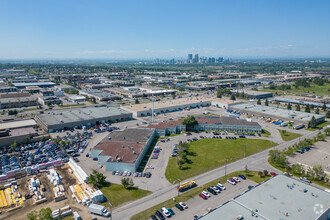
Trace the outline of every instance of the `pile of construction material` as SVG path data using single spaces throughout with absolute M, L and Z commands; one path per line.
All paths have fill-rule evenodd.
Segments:
M 88 180 L 88 175 L 84 172 L 82 168 L 74 162 L 72 158 L 70 158 L 68 163 L 71 168 L 72 169 L 74 174 L 80 183 L 86 182 L 87 184 Z
M 64 199 L 66 199 L 65 194 L 65 190 L 64 186 L 61 181 L 64 178 L 59 175 L 58 174 L 54 169 L 50 169 L 48 174 L 47 175 L 47 176 L 50 181 L 54 186 L 53 190 L 55 195 L 55 202 L 60 201 Z
M 52 213 L 52 217 L 55 219 L 60 219 L 67 216 L 72 215 L 72 210 L 70 206 L 69 205 L 64 207 L 63 207 L 59 209 L 54 210 Z
M 22 205 L 23 201 L 22 197 L 18 190 L 17 182 L 15 181 L 13 181 L 9 183 L 4 185 L 4 187 L 1 191 L 0 189 L 0 208 L 8 208 Z
M 40 203 L 46 201 L 45 193 L 44 192 L 45 190 L 39 179 L 35 176 L 34 176 L 28 180 L 28 188 L 30 192 L 33 196 L 34 202 L 36 203 Z
M 69 187 L 72 193 L 74 198 L 76 199 L 78 203 L 81 203 L 88 206 L 93 202 L 104 202 L 107 200 L 106 199 L 103 193 L 99 190 L 97 190 L 91 186 L 85 183 L 81 183 L 83 184 L 79 184 L 73 185 Z

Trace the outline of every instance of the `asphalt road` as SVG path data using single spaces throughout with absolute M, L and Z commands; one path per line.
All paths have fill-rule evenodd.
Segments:
M 122 219 L 129 219 L 133 215 L 138 213 L 148 208 L 167 200 L 177 196 L 177 192 L 176 185 L 173 185 L 161 188 L 157 191 L 152 194 L 124 205 L 113 210 L 113 220 Z M 273 171 L 280 172 L 267 163 L 268 155 L 269 151 L 274 148 L 271 148 L 240 160 L 234 162 L 227 165 L 227 173 L 245 169 L 246 164 L 250 170 L 262 170 L 266 169 L 269 171 Z M 224 175 L 225 166 L 220 167 L 192 178 L 194 180 L 200 185 L 205 184 Z M 300 140 L 298 138 L 291 141 L 285 142 L 275 147 L 277 149 L 283 149 L 288 147 L 294 144 Z M 315 131 L 300 137 L 300 139 L 309 138 L 316 136 L 319 131 Z

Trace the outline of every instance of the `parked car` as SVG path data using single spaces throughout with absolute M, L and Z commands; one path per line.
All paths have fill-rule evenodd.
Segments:
M 312 183 L 310 180 L 305 177 L 300 177 L 300 180 L 308 183 Z
M 249 185 L 248 188 L 250 190 L 256 187 L 254 186 Z
M 170 217 L 171 215 L 169 211 L 168 212 L 167 208 L 163 207 L 162 209 L 161 207 L 161 211 L 166 217 Z
M 232 178 L 237 182 L 240 182 L 239 178 L 235 177 Z
M 278 174 L 274 172 L 270 172 L 270 174 L 274 176 L 278 175 Z
M 205 191 L 202 191 L 202 195 L 203 193 L 207 198 L 210 197 L 209 193 Z
M 245 176 L 240 174 L 240 175 L 237 176 L 244 180 L 246 180 L 246 177 Z
M 211 186 L 211 187 L 216 193 L 220 193 L 221 191 L 221 190 L 214 186 Z
M 185 210 L 184 209 L 180 204 L 175 204 L 175 207 L 179 209 L 181 211 Z
M 227 182 L 233 185 L 236 185 L 236 183 L 230 179 L 227 179 Z
M 170 214 L 171 215 L 175 215 L 175 214 L 171 208 L 167 208 L 167 209 Z
M 208 186 L 207 191 L 214 195 L 217 195 L 216 191 L 213 190 L 213 188 L 209 187 Z
M 204 199 L 206 200 L 207 198 L 204 194 L 200 193 L 199 196 Z
M 226 187 L 219 183 L 216 185 L 222 189 L 222 190 L 226 190 Z
M 158 220 L 158 219 L 155 215 L 151 215 L 151 219 L 154 220 Z
M 159 211 L 158 210 L 154 213 L 160 218 L 158 219 L 165 220 L 165 218 L 163 214 Z
M 185 203 L 181 202 L 178 204 L 180 205 L 185 209 L 189 208 L 188 207 Z

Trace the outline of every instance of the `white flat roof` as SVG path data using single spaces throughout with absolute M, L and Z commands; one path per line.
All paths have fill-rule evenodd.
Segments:
M 7 129 L 12 129 L 16 128 L 32 126 L 36 126 L 37 124 L 34 119 L 30 119 L 30 120 L 12 121 L 13 122 L 0 123 L 0 130 Z

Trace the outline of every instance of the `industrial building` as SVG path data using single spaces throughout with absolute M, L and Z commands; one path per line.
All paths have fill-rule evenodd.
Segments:
M 107 89 L 105 90 L 124 97 L 135 98 L 143 97 L 160 96 L 164 96 L 174 94 L 178 91 L 174 90 L 157 88 L 143 88 L 135 87 L 131 86 L 133 87 L 115 88 Z
M 35 129 L 31 127 L 26 127 L 24 128 L 10 129 L 4 130 L 0 130 L 0 147 L 6 146 L 10 146 L 15 141 L 18 143 L 16 144 L 25 143 L 26 143 L 26 137 L 30 140 L 37 136 L 38 136 L 38 131 Z
M 311 120 L 314 115 L 316 122 L 316 124 L 319 124 L 325 121 L 325 116 L 323 115 L 309 113 L 297 111 L 278 108 L 269 106 L 265 106 L 254 104 L 247 103 L 243 103 L 230 106 L 229 110 L 230 109 L 234 110 L 238 110 L 242 113 L 243 112 L 260 116 L 268 117 L 274 119 L 279 119 L 283 121 L 293 121 L 297 124 L 298 123 L 300 123 L 306 126 L 308 126 L 308 124 Z
M 93 107 L 89 108 L 77 108 L 71 109 L 59 110 L 37 115 L 35 119 L 39 126 L 46 131 L 51 132 L 58 130 L 65 130 L 85 126 L 89 127 L 97 125 L 101 123 L 108 122 L 112 123 L 117 122 L 131 120 L 132 118 L 132 113 L 127 112 L 123 110 L 113 107 Z
M 229 117 L 207 116 L 198 116 L 200 117 L 195 117 L 198 125 L 193 128 L 197 131 L 204 131 L 208 130 L 219 131 L 247 132 L 251 132 L 262 133 L 262 127 L 256 122 L 251 122 L 246 120 Z M 153 128 L 156 132 L 156 136 L 166 136 L 172 134 L 179 134 L 186 131 L 186 126 L 182 124 L 182 119 L 166 122 L 161 122 L 157 124 L 150 124 L 145 128 Z
M 120 98 L 120 97 L 110 94 L 110 93 L 97 90 L 89 89 L 91 90 L 80 90 L 78 94 L 90 97 L 94 97 L 96 100 L 101 101 L 116 100 Z
M 42 88 L 47 88 L 54 87 L 56 84 L 52 82 L 25 82 L 21 83 L 13 83 L 13 84 L 16 88 L 23 89 L 30 86 L 38 86 Z
M 126 129 L 122 131 L 115 131 L 110 134 L 99 143 L 91 150 L 90 155 L 91 158 L 97 158 L 99 164 L 105 165 L 107 171 L 126 171 L 135 172 L 138 168 L 154 138 L 155 134 L 155 129 L 145 128 L 135 128 L 131 129 Z
M 211 104 L 212 99 L 194 97 L 192 98 L 183 98 L 166 101 L 162 101 L 154 102 L 154 114 L 163 114 L 169 112 L 180 111 L 186 109 L 204 107 L 210 106 Z M 139 104 L 127 106 L 122 106 L 121 108 L 128 111 L 133 113 L 133 115 L 138 117 L 151 116 L 152 114 L 152 103 L 145 103 L 143 104 Z
M 238 90 L 234 92 L 242 93 L 244 92 L 244 94 L 248 96 L 252 99 L 264 99 L 273 97 L 273 93 L 271 92 L 258 91 L 252 90 Z
M 4 98 L 0 99 L 0 109 L 15 108 L 19 108 L 23 107 L 34 106 L 38 105 L 37 98 L 33 97 L 19 97 L 17 98 Z
M 282 220 L 287 219 L 298 220 L 328 220 L 330 213 L 330 193 L 317 188 L 292 178 L 282 175 L 278 175 L 258 185 L 253 189 L 246 192 L 223 204 L 212 211 L 198 218 L 204 220 L 235 219 L 253 220 L 257 219 L 264 220 Z
M 310 101 L 300 100 L 288 98 L 278 97 L 276 97 L 271 101 L 282 102 L 294 104 L 307 105 L 312 105 L 316 107 L 321 107 L 319 108 L 323 107 L 324 103 L 318 102 L 314 102 Z M 330 104 L 326 103 L 324 104 L 326 104 L 326 108 L 330 109 Z

